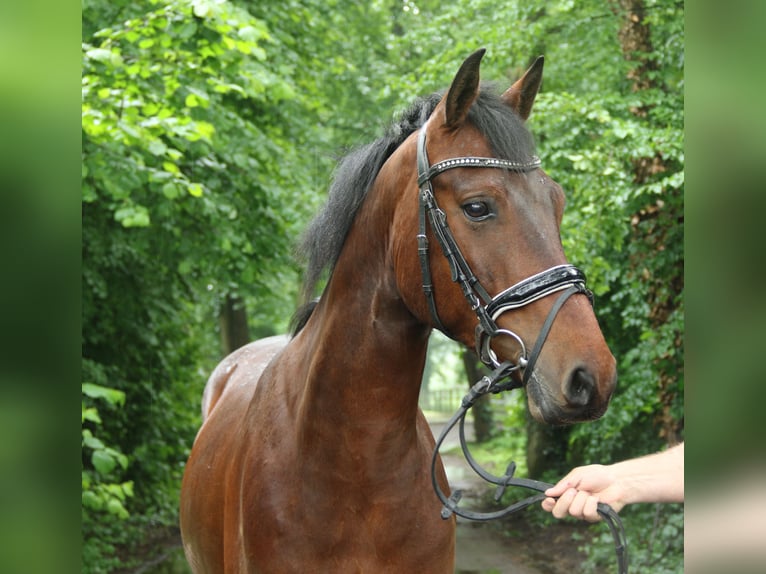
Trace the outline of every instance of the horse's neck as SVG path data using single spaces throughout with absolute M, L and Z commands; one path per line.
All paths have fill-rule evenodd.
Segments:
M 337 440 L 374 449 L 406 449 L 417 440 L 416 422 L 418 409 L 417 403 L 427 346 L 429 329 L 415 319 L 401 301 L 386 253 L 385 234 L 360 224 L 351 233 L 328 286 L 312 318 L 295 341 L 305 364 L 301 377 L 302 395 L 298 402 L 297 420 L 307 441 L 319 445 Z
M 370 424 L 376 421 L 414 421 L 428 340 L 428 330 L 394 308 L 398 303 L 381 301 L 378 292 L 368 299 L 357 297 L 335 301 L 329 292 L 327 305 L 318 309 L 318 315 L 300 337 L 306 364 L 301 410 L 305 418 L 312 419 L 314 414 L 327 419 L 335 419 L 335 423 L 349 426 Z

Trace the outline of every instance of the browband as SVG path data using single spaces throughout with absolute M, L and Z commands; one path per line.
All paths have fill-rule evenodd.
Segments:
M 542 165 L 540 159 L 536 156 L 532 156 L 529 162 L 517 162 L 503 159 L 482 157 L 460 157 L 448 159 L 437 163 L 429 167 L 428 170 L 419 174 L 418 181 L 419 187 L 428 181 L 437 175 L 449 169 L 461 167 L 500 168 L 523 172 L 539 168 Z

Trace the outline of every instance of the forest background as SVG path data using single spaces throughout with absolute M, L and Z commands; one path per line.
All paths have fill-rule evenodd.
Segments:
M 607 414 L 601 421 L 548 432 L 532 427 L 518 411 L 507 415 L 545 442 L 546 466 L 534 472 L 550 479 L 575 464 L 611 461 L 656 450 L 684 438 L 684 3 L 665 0 L 520 1 L 497 4 L 481 0 L 461 0 L 451 3 L 380 0 L 364 5 L 345 1 L 291 0 L 279 3 L 211 0 L 139 2 L 87 0 L 82 12 L 82 571 L 109 572 L 152 529 L 176 523 L 180 477 L 199 423 L 199 399 L 207 375 L 226 352 L 247 339 L 284 331 L 295 306 L 301 269 L 291 249 L 325 194 L 336 160 L 345 150 L 373 139 L 412 98 L 446 87 L 460 62 L 478 47 L 488 48 L 481 76 L 502 85 L 518 77 L 538 54 L 546 55 L 545 81 L 529 123 L 546 170 L 565 188 L 568 203 L 561 235 L 569 260 L 584 269 L 596 294 L 596 312 L 619 365 L 619 388 Z M 634 508 L 626 522 L 644 572 L 677 572 L 682 558 L 682 508 Z

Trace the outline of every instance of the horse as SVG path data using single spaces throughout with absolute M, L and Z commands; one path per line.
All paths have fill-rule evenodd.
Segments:
M 596 419 L 605 412 L 616 383 L 615 361 L 600 330 L 582 273 L 566 261 L 559 233 L 565 200 L 562 188 L 541 169 L 526 122 L 542 80 L 542 56 L 503 93 L 479 80 L 482 49 L 464 60 L 446 91 L 416 100 L 378 139 L 349 153 L 337 166 L 326 205 L 304 234 L 307 295 L 327 277 L 320 299 L 307 307 L 293 333 L 252 342 L 227 356 L 210 375 L 203 397 L 203 420 L 184 472 L 180 505 L 180 524 L 186 557 L 194 573 L 316 572 L 453 573 L 456 517 L 441 518 L 441 505 L 431 488 L 431 459 L 435 440 L 417 403 L 429 336 L 434 327 L 477 352 L 489 366 L 506 366 L 515 385 L 524 385 L 531 414 L 538 420 L 557 425 Z M 442 491 L 450 492 L 441 460 L 435 474 Z M 538 335 L 534 351 L 526 351 Z

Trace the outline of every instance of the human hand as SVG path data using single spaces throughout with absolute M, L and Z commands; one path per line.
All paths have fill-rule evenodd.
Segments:
M 591 522 L 596 522 L 601 520 L 598 510 L 598 503 L 602 502 L 610 505 L 615 511 L 619 511 L 624 505 L 623 496 L 624 490 L 611 466 L 600 465 L 590 465 L 575 468 L 555 485 L 544 492 L 547 497 L 542 503 L 542 508 L 560 519 L 568 515 Z
M 666 450 L 653 454 L 608 465 L 589 465 L 576 468 L 544 493 L 549 497 L 542 501 L 542 509 L 551 512 L 557 518 L 562 518 L 568 515 L 593 522 L 600 520 L 597 507 L 599 502 L 610 505 L 618 513 L 625 505 L 640 502 L 652 502 L 659 503 L 684 501 L 684 442 Z

